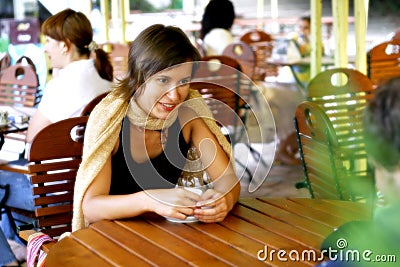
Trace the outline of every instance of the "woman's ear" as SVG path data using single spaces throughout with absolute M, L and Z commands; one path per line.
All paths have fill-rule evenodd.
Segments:
M 67 43 L 63 41 L 60 41 L 59 45 L 61 53 L 61 54 L 65 55 L 70 49 Z

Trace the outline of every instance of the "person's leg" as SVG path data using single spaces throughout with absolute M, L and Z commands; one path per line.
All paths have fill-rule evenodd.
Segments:
M 1 266 L 15 262 L 16 262 L 16 260 L 15 256 L 12 251 L 3 233 L 0 228 L 0 264 Z
M 0 180 L 2 185 L 9 184 L 9 195 L 5 204 L 9 207 L 13 207 L 23 209 L 29 211 L 34 211 L 34 206 L 32 192 L 32 186 L 28 179 L 26 175 L 15 173 L 2 171 L 0 174 Z M 14 240 L 22 244 L 21 240 L 18 237 L 15 232 L 15 227 L 10 219 L 7 213 L 3 213 L 1 219 L 1 227 L 3 231 L 5 236 L 9 239 Z M 34 220 L 32 218 L 28 218 L 19 214 L 13 213 L 12 216 L 16 224 L 17 225 L 30 223 Z

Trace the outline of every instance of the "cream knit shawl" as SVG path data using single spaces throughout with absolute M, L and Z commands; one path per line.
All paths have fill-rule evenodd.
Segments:
M 126 115 L 129 104 L 127 101 L 116 96 L 110 92 L 96 107 L 91 114 L 88 121 L 85 132 L 83 155 L 82 161 L 77 174 L 74 191 L 72 232 L 88 226 L 87 222 L 84 219 L 82 208 L 82 203 L 84 195 L 90 184 L 102 168 L 109 157 L 118 140 L 122 124 L 123 119 Z M 188 98 L 196 101 L 186 101 L 193 110 L 204 120 L 206 124 L 214 134 L 226 153 L 232 161 L 232 152 L 230 144 L 216 123 L 210 110 L 200 94 L 195 90 L 190 90 Z

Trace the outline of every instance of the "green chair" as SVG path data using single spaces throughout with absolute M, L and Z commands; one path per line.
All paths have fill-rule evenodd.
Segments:
M 344 68 L 337 68 L 333 69 L 329 69 L 317 75 L 310 83 L 308 87 L 308 93 L 307 100 L 319 106 L 326 115 L 330 123 L 332 128 L 329 132 L 335 132 L 335 139 L 330 134 L 329 138 L 333 138 L 327 143 L 331 150 L 331 159 L 334 163 L 331 168 L 336 168 L 337 179 L 339 183 L 341 199 L 347 199 L 355 201 L 375 198 L 376 192 L 375 193 L 374 173 L 368 161 L 365 149 L 365 145 L 363 133 L 363 118 L 364 110 L 369 100 L 373 95 L 373 85 L 367 76 L 356 70 Z
M 295 187 L 302 188 L 308 188 L 311 198 L 343 199 L 342 188 L 338 180 L 338 172 L 341 172 L 336 164 L 333 148 L 339 146 L 334 128 L 322 108 L 315 103 L 309 101 L 305 101 L 298 105 L 295 114 L 295 125 L 299 146 L 300 155 L 305 176 L 304 181 L 297 183 Z

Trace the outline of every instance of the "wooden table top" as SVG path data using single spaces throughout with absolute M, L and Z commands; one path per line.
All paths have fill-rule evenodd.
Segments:
M 6 125 L 2 127 L 0 127 L 0 133 L 5 134 L 10 133 L 27 130 L 27 129 L 29 125 L 27 122 L 20 123 L 15 121 L 16 117 L 19 117 L 22 121 L 22 117 L 25 120 L 29 119 L 33 115 L 36 110 L 36 108 L 10 106 L 8 105 L 0 105 L 0 111 L 9 113 L 8 114 L 8 118 L 12 118 L 9 124 Z
M 28 123 L 19 123 L 9 122 L 7 125 L 0 127 L 0 134 L 5 134 L 12 133 L 16 132 L 23 131 L 27 130 L 29 125 Z
M 169 222 L 164 218 L 154 214 L 147 214 L 133 219 L 110 221 L 105 220 L 93 224 L 88 228 L 77 231 L 61 240 L 54 245 L 48 254 L 46 262 L 46 266 L 185 266 L 316 266 L 317 261 L 306 257 L 291 261 L 288 253 L 297 253 L 301 256 L 303 252 L 312 250 L 319 257 L 319 248 L 324 238 L 340 225 L 351 220 L 370 218 L 370 214 L 364 204 L 344 201 L 311 199 L 294 199 L 246 198 L 240 200 L 223 222 L 207 224 L 198 222 L 182 224 Z M 280 250 L 286 254 L 279 254 L 282 260 L 277 257 Z
M 4 135 L 7 134 L 26 131 L 28 128 L 29 124 L 27 120 L 32 116 L 36 109 L 36 108 L 21 107 L 17 107 L 6 105 L 0 105 L 0 111 L 8 113 L 9 121 L 6 125 L 0 125 L 0 151 L 4 143 Z M 20 119 L 20 121 L 17 120 Z

